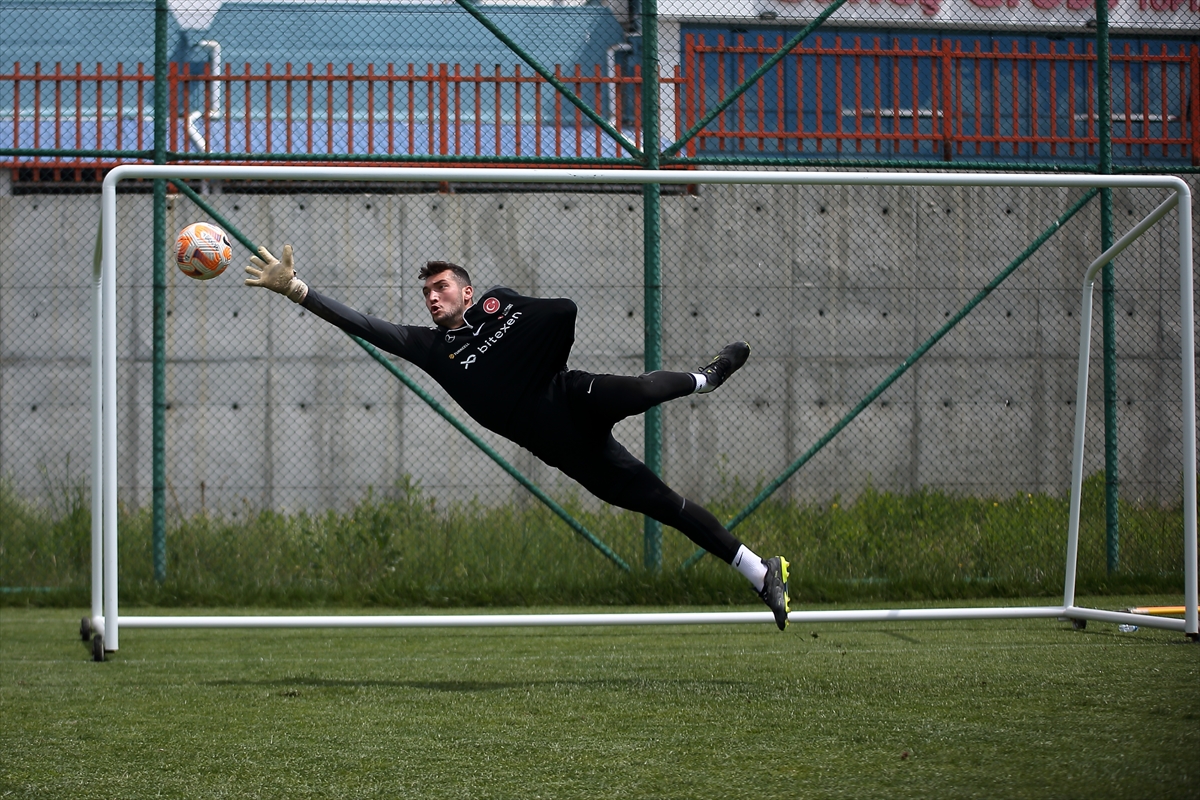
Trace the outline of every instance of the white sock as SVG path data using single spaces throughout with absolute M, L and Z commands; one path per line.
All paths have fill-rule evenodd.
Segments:
M 732 566 L 748 579 L 756 591 L 761 592 L 763 587 L 767 570 L 761 558 L 744 545 L 741 545 L 733 558 Z
M 699 392 L 704 389 L 707 384 L 706 376 L 701 373 L 691 373 L 696 383 L 696 388 L 693 392 Z

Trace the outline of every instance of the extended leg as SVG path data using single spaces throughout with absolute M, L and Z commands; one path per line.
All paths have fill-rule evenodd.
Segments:
M 656 371 L 636 376 L 627 376 L 578 372 L 569 373 L 568 393 L 573 409 L 592 425 L 610 427 L 620 420 L 644 413 L 651 408 L 665 402 L 697 392 L 709 392 L 722 385 L 727 378 L 744 364 L 750 351 L 745 342 L 735 342 L 725 347 L 707 365 L 695 372 Z
M 732 566 L 750 581 L 762 600 L 770 607 L 780 630 L 786 628 L 789 603 L 787 591 L 788 564 L 781 556 L 762 560 L 735 537 L 705 508 L 684 498 L 665 484 L 660 478 L 609 435 L 606 442 L 597 450 L 585 452 L 583 448 L 573 451 L 570 457 L 556 463 L 561 469 L 602 500 L 614 505 L 641 513 L 677 529 L 699 546 Z
M 618 473 L 611 461 L 592 464 L 585 474 L 572 475 L 592 492 L 608 503 L 649 516 L 680 531 L 696 544 L 730 565 L 742 544 L 705 508 L 687 500 L 669 487 L 644 464 L 631 456 L 616 441 L 610 440 L 610 444 L 621 450 Z
M 789 600 L 787 590 L 788 562 L 780 556 L 762 560 L 738 540 L 704 507 L 687 500 L 669 488 L 641 462 L 638 476 L 618 492 L 618 496 L 608 502 L 643 513 L 684 533 L 691 540 L 715 556 L 730 564 L 751 582 L 760 597 L 772 610 L 777 625 L 782 631 L 788 624 Z

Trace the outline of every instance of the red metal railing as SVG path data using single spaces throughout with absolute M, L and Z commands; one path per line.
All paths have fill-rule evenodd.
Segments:
M 320 153 L 497 156 L 602 157 L 603 136 L 594 135 L 599 128 L 560 96 L 546 80 L 517 66 L 507 75 L 498 66 L 489 74 L 478 65 L 464 75 L 461 65 L 429 64 L 420 72 L 411 63 L 401 72 L 392 63 L 381 73 L 369 64 L 365 72 L 356 72 L 352 63 L 339 73 L 330 62 L 321 72 L 308 63 L 300 73 L 288 63 L 281 74 L 268 64 L 256 75 L 248 64 L 236 75 L 228 64 L 222 76 L 194 75 L 170 65 L 172 120 L 188 120 L 195 110 L 203 110 L 203 149 L 208 152 Z M 603 108 L 606 87 L 627 87 L 636 94 L 634 108 L 640 103 L 640 74 L 603 76 L 598 65 L 592 75 L 584 75 L 577 64 L 571 74 L 555 68 L 555 77 L 595 108 Z M 192 148 L 185 125 L 171 125 L 169 147 L 178 153 Z M 640 112 L 631 120 L 623 119 L 622 104 L 617 104 L 612 120 L 617 128 L 631 128 L 636 143 L 640 147 Z M 203 109 L 192 109 L 190 87 L 203 87 Z M 222 106 L 210 115 L 214 95 L 223 97 Z M 277 142 L 276 128 L 283 128 L 284 142 Z
M 35 64 L 32 72 L 21 73 L 20 63 L 14 63 L 12 73 L 0 74 L 0 87 L 10 86 L 7 120 L 0 116 L 0 129 L 7 122 L 10 129 L 0 140 L 7 140 L 13 148 L 28 148 L 142 150 L 153 141 L 152 110 L 153 75 L 139 63 L 133 72 L 126 72 L 124 65 L 119 63 L 107 73 L 99 62 L 94 71 L 85 73 L 78 62 L 70 73 L 57 63 L 52 72 L 43 72 L 40 64 Z M 0 159 L 0 167 L 51 168 L 64 177 L 81 180 L 85 171 L 93 171 L 102 165 L 110 167 L 120 162 L 113 159 L 40 157 L 21 159 L 9 158 Z
M 847 46 L 839 35 L 828 45 L 818 36 L 812 45 L 796 47 L 781 63 L 714 120 L 685 150 L 689 156 L 708 153 L 855 154 L 866 152 L 915 155 L 1017 158 L 1094 157 L 1098 141 L 1094 76 L 1095 54 L 1089 42 L 1083 52 L 1051 42 L 1043 53 L 1033 41 L 1023 53 L 1015 42 L 1004 52 L 996 42 L 986 51 L 977 42 L 965 52 L 961 42 L 908 43 L 874 37 L 866 48 L 858 36 Z M 1129 44 L 1113 53 L 1113 142 L 1129 157 L 1158 157 L 1200 163 L 1200 48 L 1190 43 L 1133 53 Z M 761 35 L 750 45 L 742 35 L 732 44 L 718 36 L 714 45 L 691 33 L 684 38 L 685 125 L 701 119 L 713 102 L 739 83 L 783 44 L 782 35 L 768 44 Z
M 944 41 L 923 47 L 911 41 L 854 38 L 851 44 L 816 37 L 812 45 L 798 47 L 685 147 L 684 155 L 730 154 L 1000 158 L 1094 158 L 1097 141 L 1093 50 L 1051 42 L 1044 53 L 1033 43 L 1024 51 Z M 628 155 L 544 79 L 515 67 L 509 72 L 448 64 L 360 69 L 266 64 L 261 70 L 225 68 L 221 75 L 193 75 L 172 65 L 169 72 L 169 149 L 176 153 L 225 153 L 252 162 L 259 153 L 343 155 L 349 162 L 370 155 L 513 158 L 538 157 L 602 158 Z M 15 148 L 85 149 L 144 152 L 152 140 L 152 76 L 143 66 L 63 70 L 23 69 L 19 63 L 0 77 L 0 139 Z M 1200 163 L 1200 49 L 1193 43 L 1134 51 L 1128 43 L 1113 53 L 1113 140 L 1119 157 Z M 674 96 L 674 132 L 684 132 L 782 45 L 782 39 L 707 43 L 702 36 L 685 35 L 682 66 L 662 82 Z M 641 73 L 584 74 L 578 66 L 555 75 L 641 147 Z M 93 178 L 129 157 L 116 153 L 105 157 L 3 156 L 0 166 L 67 181 Z
M 1113 64 L 1125 66 L 1122 77 L 1124 86 L 1122 107 L 1113 113 L 1115 145 L 1125 145 L 1126 155 L 1132 154 L 1135 145 L 1140 146 L 1144 154 L 1149 154 L 1151 144 L 1161 145 L 1163 154 L 1167 154 L 1167 145 L 1180 142 L 1168 134 L 1169 123 L 1186 119 L 1191 132 L 1190 142 L 1193 165 L 1199 163 L 1197 151 L 1200 147 L 1200 47 L 1191 44 L 1190 55 L 1181 46 L 1178 54 L 1169 54 L 1167 45 L 1162 45 L 1159 54 L 1151 54 L 1149 44 L 1143 44 L 1141 54 L 1130 54 L 1130 43 L 1125 43 L 1122 52 L 1113 51 Z M 1154 88 L 1161 103 L 1151 104 L 1151 70 L 1144 67 L 1140 70 L 1142 82 L 1140 106 L 1135 109 L 1130 85 L 1134 70 L 1128 67 L 1135 64 L 1148 65 L 1154 63 L 1162 64 L 1159 86 Z M 1161 133 L 1151 141 L 1133 135 L 1132 128 L 1139 116 L 1143 129 L 1149 131 L 1157 124 Z M 1173 106 L 1168 105 L 1168 84 L 1180 88 L 1179 103 Z M 1168 80 L 1168 65 L 1174 67 L 1178 77 L 1174 82 Z
M 349 160 L 366 155 L 608 158 L 628 155 L 538 74 L 529 74 L 518 65 L 507 75 L 498 66 L 486 73 L 479 64 L 466 73 L 461 65 L 444 65 L 368 67 L 360 73 L 351 63 L 345 69 L 284 66 L 282 73 L 269 64 L 255 72 L 248 63 L 236 73 L 228 64 L 219 76 L 189 74 L 188 65 L 169 67 L 168 149 L 177 153 L 195 152 L 245 154 L 244 162 L 259 154 L 343 154 Z M 25 73 L 17 62 L 10 73 L 0 75 L 0 89 L 12 87 L 8 136 L 13 148 L 141 149 L 152 140 L 153 112 L 146 84 L 154 80 L 139 63 L 135 75 L 96 68 L 95 73 L 64 72 L 60 63 L 48 74 L 38 64 Z M 577 64 L 569 73 L 556 66 L 554 76 L 594 108 L 607 109 L 609 122 L 641 147 L 641 71 L 603 75 L 598 65 L 589 76 Z M 49 169 L 57 180 L 117 165 L 120 157 L 4 157 L 0 167 L 32 169 L 34 179 Z M 661 81 L 677 91 L 683 80 L 677 75 Z M 79 87 L 96 87 L 86 103 Z M 74 102 L 62 97 L 76 86 Z

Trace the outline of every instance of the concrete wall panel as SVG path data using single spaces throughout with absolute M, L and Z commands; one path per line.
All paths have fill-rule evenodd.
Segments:
M 753 360 L 721 393 L 679 400 L 665 408 L 665 474 L 673 486 L 702 500 L 773 477 L 817 440 L 1053 221 L 1079 192 L 1028 188 L 702 187 L 698 194 L 663 196 L 663 359 L 667 368 L 695 370 L 729 340 L 751 341 Z M 371 486 L 383 493 L 407 473 L 438 499 L 500 502 L 523 496 L 514 481 L 335 329 L 279 296 L 241 285 L 247 252 L 238 244 L 229 274 L 202 284 L 168 268 L 168 468 L 174 504 L 185 514 L 203 505 L 210 510 L 242 502 L 286 508 L 345 506 Z M 580 307 L 572 368 L 638 374 L 643 359 L 642 208 L 638 193 L 397 195 L 210 195 L 210 200 L 251 238 L 280 252 L 285 242 L 295 245 L 299 275 L 316 289 L 374 316 L 406 324 L 429 325 L 415 273 L 430 258 L 456 261 L 470 268 L 481 290 L 499 282 L 538 295 L 572 297 Z M 924 485 L 982 494 L 1065 490 L 1071 441 L 1082 270 L 1099 249 L 1098 213 L 1093 202 L 856 419 L 789 483 L 785 495 L 801 499 L 848 498 L 867 484 L 909 491 Z M 91 260 L 99 204 L 93 196 L 0 197 L 0 466 L 25 492 L 42 493 L 39 470 L 88 467 Z M 1118 259 L 1119 427 L 1124 491 L 1142 499 L 1172 495 L 1178 469 L 1179 320 L 1173 222 L 1168 220 Z M 126 194 L 120 199 L 118 351 L 123 497 L 137 505 L 149 502 L 151 299 L 150 196 Z M 485 430 L 482 434 L 510 462 L 553 491 L 572 491 L 573 482 Z M 1092 363 L 1088 471 L 1102 467 L 1101 364 L 1097 354 Z M 1156 192 L 1116 192 L 1114 225 L 1118 236 L 1158 203 Z M 204 217 L 184 197 L 173 197 L 167 215 L 171 231 Z M 636 455 L 643 451 L 643 419 L 620 422 L 615 435 Z M 398 364 L 465 420 L 460 409 L 408 363 Z M 1100 349 L 1098 290 L 1092 352 Z

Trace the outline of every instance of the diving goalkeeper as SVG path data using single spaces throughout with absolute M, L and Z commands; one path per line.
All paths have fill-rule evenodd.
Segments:
M 566 368 L 573 341 L 577 306 L 570 299 L 525 297 L 503 286 L 490 289 L 477 300 L 469 275 L 461 265 L 431 260 L 419 271 L 425 302 L 435 327 L 395 324 L 360 313 L 313 290 L 295 275 L 292 246 L 286 244 L 279 260 L 263 247 L 251 260 L 245 285 L 271 289 L 338 327 L 416 365 L 440 384 L 476 422 L 524 447 L 546 463 L 561 470 L 605 502 L 643 514 L 683 532 L 690 540 L 740 571 L 771 610 L 781 631 L 788 624 L 788 562 L 781 556 L 762 559 L 727 531 L 708 510 L 676 493 L 613 438 L 612 429 L 616 422 L 669 400 L 718 388 L 746 361 L 750 349 L 744 341 L 727 345 L 705 366 L 694 372 L 655 371 L 637 377 L 589 373 Z

